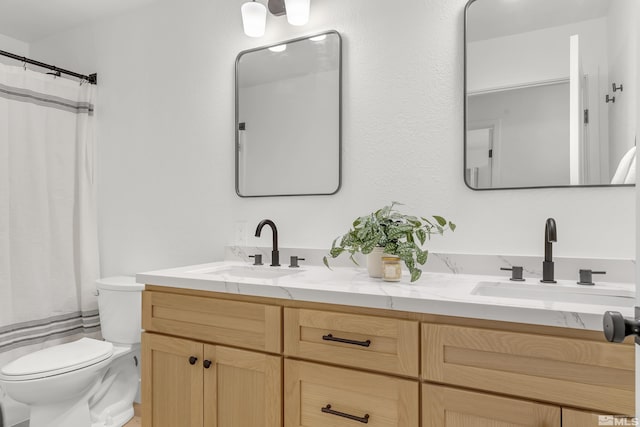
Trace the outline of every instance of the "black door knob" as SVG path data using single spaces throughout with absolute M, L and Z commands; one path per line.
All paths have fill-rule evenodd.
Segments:
M 621 313 L 612 311 L 606 311 L 603 317 L 603 329 L 607 341 L 619 343 L 623 342 L 626 336 L 633 335 L 640 335 L 640 322 L 634 319 L 624 318 Z
M 189 358 L 189 362 L 191 365 L 195 365 L 198 359 L 196 358 L 198 357 L 192 356 L 190 357 Z
M 204 360 L 203 365 L 205 369 L 209 369 L 212 363 L 210 360 Z

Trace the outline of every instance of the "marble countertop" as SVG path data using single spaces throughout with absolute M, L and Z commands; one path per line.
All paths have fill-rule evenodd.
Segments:
M 421 279 L 411 284 L 408 276 L 403 276 L 402 282 L 390 282 L 369 278 L 365 269 L 340 267 L 329 269 L 323 266 L 305 266 L 298 269 L 265 266 L 256 268 L 244 262 L 224 261 L 141 273 L 136 275 L 137 283 L 233 294 L 355 306 L 521 323 L 602 331 L 602 314 L 607 310 L 620 311 L 624 316 L 633 317 L 635 285 L 627 283 L 599 283 L 590 287 L 577 285 L 574 281 L 561 281 L 556 285 L 541 285 L 537 279 L 528 279 L 524 282 L 510 282 L 503 276 L 437 273 L 423 272 Z M 500 296 L 480 295 L 479 288 L 489 289 L 497 287 L 524 291 L 516 298 Z M 573 300 L 573 294 L 578 300 L 584 292 L 589 293 L 588 297 L 604 304 L 580 303 Z M 551 295 L 558 291 L 557 296 L 536 299 L 535 294 L 545 287 L 550 287 Z M 280 277 L 266 278 L 262 275 L 281 275 Z M 241 277 L 241 272 L 248 272 Z

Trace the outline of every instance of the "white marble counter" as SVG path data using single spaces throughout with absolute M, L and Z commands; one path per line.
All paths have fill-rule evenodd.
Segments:
M 534 294 L 540 290 L 542 285 L 535 279 L 528 279 L 524 282 L 510 282 L 502 276 L 489 276 L 424 272 L 420 280 L 412 284 L 406 275 L 401 282 L 385 282 L 380 279 L 370 279 L 365 269 L 340 267 L 330 270 L 323 266 L 305 266 L 295 270 L 285 267 L 260 267 L 255 276 L 266 270 L 266 274 L 287 274 L 278 278 L 243 277 L 230 273 L 230 268 L 251 268 L 247 263 L 232 261 L 220 262 L 141 273 L 136 276 L 138 283 L 189 289 L 244 295 L 405 311 L 472 318 L 602 331 L 602 314 L 607 310 L 619 311 L 626 316 L 632 316 L 635 288 L 633 284 L 619 283 L 598 283 L 592 287 L 579 286 L 570 281 L 561 281 L 556 285 L 547 285 L 559 290 L 562 295 L 554 299 L 509 298 L 476 294 L 478 283 L 483 282 L 485 287 L 491 287 L 493 282 L 499 282 L 508 288 L 511 283 L 526 292 L 530 288 Z M 620 303 L 603 304 L 577 303 L 572 300 L 572 293 L 583 293 L 597 294 L 596 301 L 601 297 L 615 301 L 617 296 L 625 296 Z

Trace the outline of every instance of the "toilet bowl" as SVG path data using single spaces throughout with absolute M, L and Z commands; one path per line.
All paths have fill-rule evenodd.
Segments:
M 140 375 L 138 363 L 140 359 L 141 305 L 141 292 L 144 286 L 136 283 L 133 277 L 116 277 L 97 281 L 99 308 L 103 336 L 106 341 L 84 338 L 73 342 L 50 347 L 19 358 L 0 369 L 0 385 L 12 399 L 30 406 L 30 427 L 120 427 L 133 417 L 133 402 L 137 393 Z

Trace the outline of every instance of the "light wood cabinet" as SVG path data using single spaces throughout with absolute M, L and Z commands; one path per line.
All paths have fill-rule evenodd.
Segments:
M 628 418 L 611 414 L 604 414 L 581 410 L 565 408 L 563 408 L 562 413 L 563 427 L 601 427 L 609 425 L 623 425 L 630 426 L 635 425 L 633 418 Z
M 282 308 L 276 305 L 252 303 L 224 300 L 213 298 L 148 291 L 143 293 L 142 326 L 145 330 L 202 341 L 280 354 L 282 350 L 281 334 Z
M 285 308 L 284 317 L 285 355 L 335 364 L 409 376 L 418 377 L 419 371 L 419 322 L 383 317 L 358 315 L 319 310 Z
M 285 427 L 338 427 L 355 426 L 364 423 L 373 427 L 419 427 L 419 381 L 403 379 L 313 363 L 291 360 L 285 360 Z
M 203 378 L 202 365 L 192 365 L 188 362 L 190 357 L 195 357 L 200 363 L 203 359 L 203 345 L 189 340 L 144 333 L 142 337 L 142 421 L 144 427 L 173 427 L 177 426 L 192 427 L 201 427 L 203 423 Z
M 142 345 L 143 392 L 143 427 L 173 427 L 177 426 L 194 427 L 280 427 L 282 423 L 282 357 L 209 344 L 148 333 L 144 333 Z
M 622 414 L 634 413 L 634 348 L 628 345 L 616 346 L 609 343 L 522 333 L 423 323 L 422 328 L 422 376 L 427 381 L 444 383 L 522 397 L 569 406 L 585 407 Z
M 497 396 L 486 393 L 464 390 L 431 384 L 422 384 L 422 404 L 423 420 L 422 427 L 561 427 L 561 409 L 556 406 Z
M 634 346 L 607 344 L 597 332 L 383 310 L 148 286 L 143 298 L 142 387 L 143 427 L 351 427 L 363 424 L 376 427 L 597 427 L 602 415 L 634 413 Z

